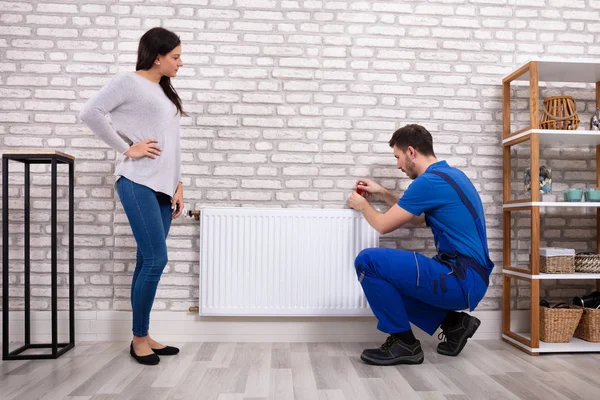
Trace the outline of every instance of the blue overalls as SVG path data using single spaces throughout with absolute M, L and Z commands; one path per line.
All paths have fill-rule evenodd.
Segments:
M 432 336 L 450 311 L 467 309 L 473 311 L 486 292 L 489 282 L 489 275 L 494 265 L 490 259 L 483 221 L 477 214 L 473 205 L 460 187 L 449 175 L 439 171 L 426 171 L 444 179 L 457 193 L 473 218 L 485 253 L 486 265 L 482 266 L 472 258 L 459 254 L 433 219 L 426 216 L 426 221 L 432 230 L 438 254 L 431 259 L 419 253 L 395 249 L 379 248 L 366 249 L 360 252 L 355 261 L 356 272 L 370 306 L 378 321 L 378 330 L 390 334 L 411 330 L 410 322 Z

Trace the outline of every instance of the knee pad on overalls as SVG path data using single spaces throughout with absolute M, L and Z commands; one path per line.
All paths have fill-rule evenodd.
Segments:
M 373 270 L 374 266 L 373 261 L 373 257 L 376 252 L 382 249 L 374 248 L 368 248 L 361 251 L 356 258 L 354 263 L 357 275 L 360 283 L 363 280 L 365 275 L 373 275 L 374 271 Z

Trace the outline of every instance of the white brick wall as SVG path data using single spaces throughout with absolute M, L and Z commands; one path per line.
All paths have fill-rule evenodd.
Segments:
M 421 123 L 432 131 L 438 156 L 465 170 L 480 190 L 485 204 L 492 257 L 501 263 L 501 78 L 532 57 L 595 58 L 599 53 L 600 3 L 596 1 L 528 0 L 432 0 L 426 4 L 416 1 L 172 0 L 63 0 L 0 1 L 0 139 L 1 149 L 54 148 L 76 156 L 76 288 L 78 310 L 120 310 L 129 308 L 129 282 L 134 263 L 135 242 L 112 186 L 115 153 L 92 135 L 76 117 L 84 102 L 118 71 L 134 70 L 138 37 L 150 27 L 163 26 L 175 31 L 182 37 L 184 65 L 174 83 L 190 115 L 182 120 L 183 168 L 186 202 L 192 209 L 204 205 L 342 208 L 355 178 L 369 175 L 397 193 L 407 187 L 410 181 L 398 170 L 386 142 L 393 131 L 406 123 Z M 170 260 L 154 303 L 158 310 L 184 310 L 197 303 L 198 227 L 187 219 L 174 222 L 169 239 Z M 33 176 L 33 308 L 48 309 L 49 231 L 47 168 L 35 167 Z M 11 164 L 10 218 L 11 288 L 14 308 L 22 308 L 22 184 L 21 166 Z M 579 150 L 546 150 L 543 154 L 554 171 L 555 189 L 562 190 L 570 183 L 593 184 L 594 154 Z M 549 220 L 546 238 L 551 245 L 573 244 L 582 249 L 592 244 L 595 232 L 589 216 L 558 215 Z M 434 246 L 426 229 L 405 229 L 384 237 L 381 245 L 431 252 Z M 568 88 L 577 101 L 583 124 L 594 109 L 592 87 L 580 85 Z M 481 309 L 500 309 L 501 279 L 496 273 Z M 545 287 L 545 296 L 572 296 L 575 289 L 560 282 Z M 515 108 L 527 111 L 527 90 L 517 90 Z M 61 174 L 59 210 L 66 210 L 66 175 Z M 542 97 L 562 93 L 565 88 L 542 88 Z M 66 252 L 62 248 L 59 257 L 61 273 L 66 271 Z M 61 308 L 65 308 L 65 290 L 59 291 Z M 517 119 L 521 124 L 528 115 L 523 111 Z M 63 224 L 67 214 L 61 211 L 58 216 Z

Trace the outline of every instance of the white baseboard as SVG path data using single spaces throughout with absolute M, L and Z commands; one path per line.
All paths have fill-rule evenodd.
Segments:
M 373 317 L 203 317 L 195 313 L 187 312 L 152 312 L 150 330 L 152 335 L 160 340 L 176 342 L 363 342 L 380 341 L 386 336 L 376 329 L 377 320 Z M 80 311 L 75 314 L 76 341 L 127 341 L 131 339 L 131 313 L 120 311 Z M 483 321 L 474 339 L 501 339 L 501 311 L 476 311 L 473 314 Z M 33 343 L 47 343 L 51 341 L 51 317 L 49 312 L 32 312 L 31 337 Z M 10 311 L 9 339 L 11 343 L 23 342 L 24 320 L 22 312 Z M 526 327 L 528 315 L 526 311 L 513 311 L 511 325 L 514 331 Z M 59 311 L 59 342 L 68 341 L 68 313 Z

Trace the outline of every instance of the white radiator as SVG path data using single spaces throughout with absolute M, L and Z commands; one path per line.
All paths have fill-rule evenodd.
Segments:
M 202 208 L 200 222 L 200 314 L 217 316 L 323 316 L 372 315 L 356 276 L 354 262 L 356 256 L 363 248 L 378 247 L 379 235 L 364 219 L 360 213 L 352 210 L 292 209 Z

